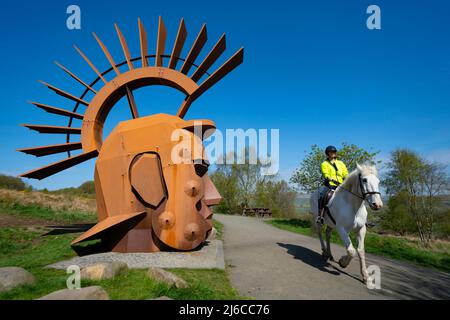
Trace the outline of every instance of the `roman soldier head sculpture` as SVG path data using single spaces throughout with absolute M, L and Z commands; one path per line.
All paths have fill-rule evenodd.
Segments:
M 202 61 L 196 65 L 196 60 L 207 40 L 206 25 L 203 25 L 185 59 L 179 57 L 188 34 L 182 18 L 170 55 L 165 55 L 166 29 L 160 16 L 156 44 L 156 53 L 149 56 L 146 30 L 139 19 L 140 56 L 132 58 L 125 39 L 118 26 L 115 27 L 126 61 L 117 64 L 106 47 L 95 33 L 94 37 L 111 65 L 110 69 L 101 73 L 80 49 L 74 47 L 98 76 L 89 85 L 61 64 L 55 63 L 85 88 L 84 93 L 78 97 L 49 84 L 42 83 L 57 94 L 75 103 L 72 111 L 36 102 L 31 103 L 50 113 L 68 118 L 68 126 L 28 125 L 23 126 L 41 133 L 66 135 L 66 143 L 18 150 L 38 157 L 67 152 L 68 158 L 20 175 L 27 178 L 42 179 L 90 159 L 97 157 L 94 177 L 97 203 L 98 223 L 74 240 L 73 244 L 92 239 L 101 239 L 114 252 L 150 252 L 166 250 L 193 250 L 204 242 L 212 228 L 212 212 L 210 207 L 219 203 L 221 198 L 207 174 L 208 162 L 204 154 L 203 140 L 213 133 L 216 124 L 209 120 L 185 120 L 184 117 L 190 106 L 196 99 L 242 62 L 244 52 L 243 47 L 212 73 L 207 72 L 225 50 L 225 34 L 221 37 Z M 176 115 L 160 114 L 140 117 L 132 90 L 152 85 L 160 85 L 175 88 L 186 95 Z M 120 122 L 104 140 L 103 127 L 109 112 L 123 96 L 127 98 L 132 119 Z M 82 137 L 79 142 L 72 141 L 73 135 Z M 81 120 L 81 127 L 73 126 Z M 74 155 L 75 150 L 83 150 Z M 92 96 L 89 102 L 85 99 Z

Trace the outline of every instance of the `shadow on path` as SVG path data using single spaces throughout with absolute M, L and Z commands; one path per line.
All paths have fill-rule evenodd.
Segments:
M 287 253 L 291 255 L 296 259 L 300 260 L 305 263 L 323 272 L 326 272 L 333 275 L 338 276 L 342 274 L 352 278 L 362 283 L 364 283 L 362 280 L 336 267 L 323 259 L 322 255 L 308 248 L 302 246 L 291 244 L 276 242 L 279 246 L 287 250 Z

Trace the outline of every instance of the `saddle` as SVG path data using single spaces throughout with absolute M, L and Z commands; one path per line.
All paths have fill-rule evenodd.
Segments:
M 334 194 L 334 190 L 330 188 L 326 187 L 325 188 L 320 194 L 318 202 L 319 215 L 316 222 L 323 225 L 324 221 L 323 220 L 324 214 L 327 214 L 335 225 L 335 221 L 330 212 L 328 206 Z

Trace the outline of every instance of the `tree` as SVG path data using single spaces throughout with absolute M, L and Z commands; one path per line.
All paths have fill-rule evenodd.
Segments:
M 26 189 L 27 188 L 27 184 L 25 183 L 19 178 L 11 176 L 0 174 L 0 188 L 15 190 L 22 191 Z
M 386 192 L 392 196 L 397 196 L 400 194 L 406 194 L 405 199 L 409 214 L 413 220 L 416 226 L 418 234 L 423 245 L 428 246 L 433 238 L 433 229 L 435 222 L 435 218 L 440 205 L 439 195 L 440 196 L 446 193 L 450 184 L 445 165 L 428 161 L 412 151 L 405 149 L 397 149 L 391 155 L 391 159 L 387 164 L 388 171 L 385 176 L 382 182 L 386 188 Z
M 275 176 L 265 176 L 261 174 L 261 170 L 262 164 L 259 160 L 254 164 L 249 163 L 250 155 L 251 150 L 247 148 L 241 152 L 245 154 L 245 163 L 241 164 L 236 163 L 216 165 L 216 169 L 210 176 L 223 199 L 221 203 L 217 206 L 217 210 L 223 213 L 240 213 L 244 207 L 265 207 L 270 208 L 275 215 L 282 215 L 287 216 L 292 215 L 294 211 L 295 191 L 290 188 L 287 182 L 280 180 Z M 227 158 L 232 158 L 235 154 L 230 154 Z
M 290 179 L 290 182 L 296 185 L 300 191 L 301 190 L 310 193 L 318 189 L 322 185 L 323 179 L 320 169 L 321 163 L 326 160 L 326 156 L 323 149 L 322 149 L 316 145 L 312 145 L 311 150 L 303 160 L 298 168 L 294 172 Z M 339 159 L 345 163 L 350 171 L 356 169 L 356 163 L 365 163 L 376 164 L 380 162 L 374 159 L 379 152 L 371 152 L 352 144 L 343 143 L 338 152 Z
M 396 195 L 390 197 L 387 202 L 387 209 L 381 212 L 380 226 L 382 231 L 387 231 L 399 233 L 402 237 L 408 233 L 414 233 L 416 229 L 415 223 L 410 214 L 407 204 L 407 195 L 405 192 L 401 192 Z
M 295 213 L 295 201 L 297 194 L 289 185 L 285 180 L 279 180 L 271 179 L 267 181 L 260 182 L 256 187 L 254 198 L 255 205 L 259 207 L 263 207 L 270 208 L 274 216 L 292 217 Z
M 232 214 L 240 211 L 240 201 L 238 181 L 236 173 L 231 166 L 222 165 L 218 165 L 216 170 L 210 175 L 210 177 L 222 197 L 222 200 L 216 208 L 219 212 L 228 214 Z
M 79 192 L 84 195 L 95 195 L 95 186 L 94 181 L 87 181 L 83 183 L 78 187 Z

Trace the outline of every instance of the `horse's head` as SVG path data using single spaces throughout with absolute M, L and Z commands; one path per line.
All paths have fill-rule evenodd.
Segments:
M 357 171 L 358 171 L 360 187 L 362 195 L 369 205 L 372 210 L 378 210 L 382 208 L 383 204 L 380 193 L 379 188 L 379 180 L 377 175 L 377 171 L 375 166 L 365 165 L 361 165 L 357 164 Z

